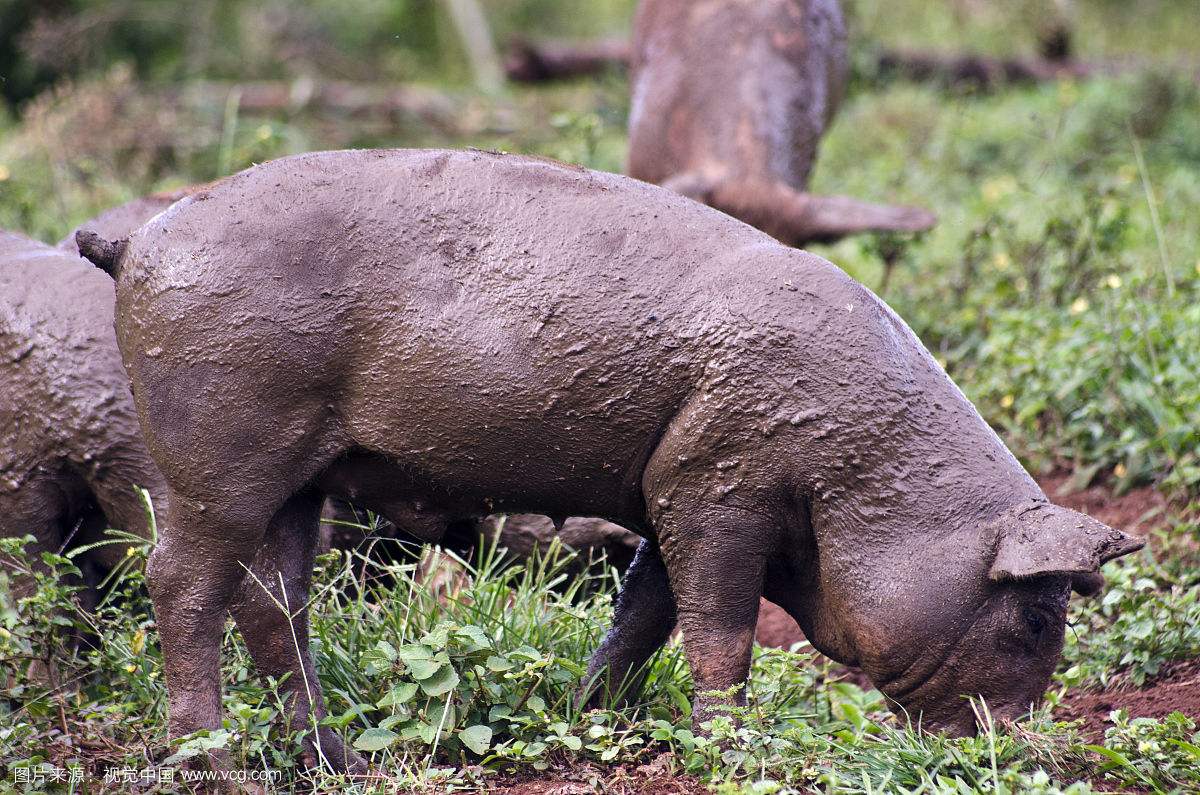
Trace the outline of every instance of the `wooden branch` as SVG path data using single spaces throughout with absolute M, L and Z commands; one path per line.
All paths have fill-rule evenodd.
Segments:
M 957 85 L 968 84 L 991 90 L 1003 85 L 1051 81 L 1064 78 L 1085 79 L 1101 76 L 1113 76 L 1162 67 L 1152 62 L 1129 60 L 1089 62 L 1063 57 L 1068 51 L 1067 40 L 1056 38 L 1043 44 L 1048 57 L 1013 58 L 997 58 L 968 54 L 950 54 L 924 51 L 884 50 L 874 59 L 880 76 Z M 538 42 L 518 41 L 511 45 L 505 66 L 509 79 L 522 82 L 540 82 L 593 75 L 612 69 L 627 68 L 631 57 L 629 43 L 621 38 L 579 42 L 553 41 Z M 1170 69 L 1187 73 L 1200 83 L 1200 67 L 1194 64 L 1165 64 Z
M 552 41 L 536 42 L 518 40 L 511 43 L 505 62 L 505 70 L 510 80 L 522 82 L 540 82 L 598 74 L 610 70 L 627 68 L 630 58 L 630 44 L 623 37 L 579 42 Z
M 456 129 L 461 102 L 444 93 L 429 89 L 407 86 L 399 87 L 382 84 L 300 79 L 295 81 L 259 81 L 243 83 L 201 81 L 163 88 L 160 99 L 177 104 L 209 106 L 223 106 L 233 89 L 240 92 L 239 110 L 243 112 L 279 113 L 309 110 L 355 117 L 408 117 L 445 130 Z
M 472 69 L 477 87 L 486 93 L 495 93 L 503 88 L 505 77 L 486 16 L 477 0 L 442 0 L 458 32 Z
M 898 77 L 919 82 L 935 82 L 953 85 L 968 84 L 987 89 L 993 89 L 1006 84 L 1032 83 L 1057 80 L 1063 78 L 1084 79 L 1100 75 L 1120 73 L 1120 69 L 1113 64 L 1096 64 L 1076 61 L 1041 58 L 994 58 L 968 54 L 958 55 L 927 52 L 897 50 L 880 52 L 876 62 L 878 73 L 885 77 Z

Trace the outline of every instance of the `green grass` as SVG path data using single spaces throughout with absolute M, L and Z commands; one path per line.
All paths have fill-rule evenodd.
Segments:
M 318 565 L 312 642 L 333 725 L 368 757 L 381 776 L 361 791 L 393 791 L 397 787 L 483 789 L 498 772 L 534 774 L 584 759 L 601 764 L 644 764 L 664 754 L 667 770 L 694 775 L 727 791 L 771 792 L 816 787 L 839 792 L 1089 792 L 1089 780 L 1106 787 L 1126 783 L 1153 788 L 1200 786 L 1196 725 L 1178 715 L 1160 721 L 1117 717 L 1103 744 L 1092 749 L 1071 725 L 1053 722 L 1046 710 L 1016 729 L 992 726 L 984 705 L 976 706 L 988 729 L 973 739 L 952 739 L 917 732 L 887 712 L 880 696 L 840 680 L 808 651 L 756 650 L 748 706 L 712 720 L 708 737 L 695 735 L 688 710 L 693 687 L 677 640 L 652 661 L 646 686 L 634 705 L 620 711 L 579 712 L 572 703 L 584 665 L 610 616 L 615 579 L 605 570 L 583 577 L 567 577 L 570 556 L 555 550 L 519 566 L 504 568 L 492 552 L 469 564 L 433 551 L 421 564 L 378 564 L 364 581 L 353 555 L 327 554 Z M 70 602 L 71 589 L 45 574 L 38 594 L 24 600 L 0 599 L 0 674 L 11 684 L 3 689 L 0 764 L 8 772 L 47 761 L 63 767 L 81 763 L 98 779 L 104 767 L 144 767 L 157 758 L 166 716 L 160 654 L 142 579 L 143 547 L 95 617 L 49 609 Z M 234 769 L 282 771 L 282 789 L 343 785 L 329 770 L 306 771 L 296 767 L 296 738 L 280 732 L 280 700 L 273 686 L 259 682 L 240 640 L 231 629 L 224 646 L 225 723 L 220 731 L 184 740 L 164 763 L 173 765 L 210 747 L 227 749 Z M 1170 652 L 1196 654 L 1192 608 L 1164 613 L 1130 581 L 1162 577 L 1161 568 L 1147 557 L 1124 564 L 1111 597 L 1097 607 L 1078 604 L 1072 621 L 1093 633 L 1068 649 L 1061 689 L 1098 685 L 1098 673 L 1122 664 L 1110 657 L 1111 640 L 1141 621 L 1154 621 L 1158 634 L 1191 633 L 1191 645 L 1171 647 Z M 93 650 L 76 652 L 64 643 L 62 629 L 76 624 L 100 639 Z M 19 543 L 5 542 L 4 555 L 20 561 Z M 35 673 L 40 661 L 54 661 L 51 678 Z M 50 558 L 60 573 L 72 566 L 67 559 Z M 1097 771 L 1102 763 L 1113 767 L 1107 780 Z M 1169 588 L 1159 590 L 1159 599 L 1177 598 Z
M 1180 504 L 1200 497 L 1200 102 L 1194 81 L 1152 74 L 1007 89 L 989 94 L 879 81 L 861 67 L 848 100 L 823 143 L 813 189 L 930 207 L 941 217 L 938 227 L 918 240 L 859 238 L 816 249 L 872 288 L 883 289 L 885 254 L 895 265 L 883 297 L 908 321 L 1027 467 L 1040 472 L 1065 467 L 1121 490 L 1152 483 Z M 532 774 L 587 759 L 602 767 L 662 760 L 668 771 L 699 776 L 722 791 L 775 792 L 807 788 L 836 792 L 1088 792 L 1094 789 L 1194 790 L 1200 787 L 1200 737 L 1184 715 L 1145 721 L 1114 713 L 1102 745 L 1094 745 L 1044 711 L 1018 728 L 997 727 L 969 741 L 922 735 L 888 715 L 878 694 L 835 681 L 802 650 L 757 652 L 747 710 L 710 726 L 715 741 L 694 735 L 688 714 L 691 683 L 677 643 L 655 658 L 642 699 L 626 711 L 579 714 L 570 696 L 611 612 L 613 577 L 568 582 L 560 560 L 502 569 L 485 558 L 472 573 L 431 588 L 409 565 L 360 589 L 345 556 L 320 561 L 313 642 L 333 724 L 387 776 L 375 787 L 481 788 L 503 770 Z M 0 226 L 52 241 L 100 210 L 150 191 L 198 182 L 287 153 L 345 146 L 476 146 L 535 153 L 618 172 L 624 160 L 628 86 L 620 76 L 480 98 L 462 90 L 465 73 L 445 52 L 436 19 L 386 36 L 399 6 L 375 1 L 352 21 L 323 0 L 310 1 L 305 17 L 362 56 L 341 78 L 396 80 L 417 77 L 454 91 L 455 130 L 408 118 L 353 120 L 304 112 L 252 117 L 232 106 L 160 108 L 120 57 L 0 117 Z M 163 755 L 166 703 L 155 627 L 142 582 L 142 551 L 95 617 L 56 609 L 72 599 L 71 589 L 43 574 L 36 594 L 23 602 L 0 596 L 0 765 L 8 783 L 21 765 L 146 766 Z M 1079 691 L 1151 681 L 1167 662 L 1200 656 L 1198 526 L 1173 507 L 1151 550 L 1108 565 L 1110 588 L 1099 600 L 1074 602 L 1064 656 L 1049 699 L 1052 704 Z M 1031 54 L 1047 1 L 1023 0 L 1018 11 L 987 3 L 849 2 L 860 68 L 865 50 L 887 45 Z M 285 789 L 337 786 L 330 772 L 297 769 L 294 738 L 282 734 L 276 691 L 260 683 L 235 632 L 225 639 L 226 726 L 171 750 L 183 755 L 221 744 L 239 766 L 283 771 Z M 1146 53 L 1164 64 L 1192 57 L 1196 4 L 1178 0 L 1133 4 L 1095 0 L 1075 4 L 1079 51 L 1091 59 Z M 547 34 L 578 35 L 622 30 L 630 1 L 567 5 L 504 0 L 502 34 L 536 21 Z M 290 77 L 290 65 L 255 60 L 244 39 L 210 63 L 202 76 Z M 150 60 L 129 57 L 144 78 L 180 78 L 178 47 Z M 102 642 L 79 653 L 64 642 L 64 625 L 81 625 Z M 143 41 L 174 38 L 156 17 L 134 32 Z

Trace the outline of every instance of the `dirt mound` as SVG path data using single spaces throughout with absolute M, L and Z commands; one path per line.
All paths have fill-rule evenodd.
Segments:
M 793 644 L 804 640 L 805 636 L 795 621 L 782 609 L 765 599 L 760 602 L 760 611 L 756 631 L 756 640 L 759 645 L 766 647 L 788 649 Z
M 782 609 L 765 599 L 760 601 L 760 610 L 756 632 L 756 642 L 763 647 L 789 649 L 793 644 L 805 640 L 803 632 L 794 620 Z M 867 676 L 859 669 L 834 663 L 833 675 L 839 678 L 853 683 L 868 691 L 874 687 Z M 815 662 L 819 664 L 826 659 L 821 654 L 816 654 Z
M 1096 692 L 1070 692 L 1056 711 L 1056 716 L 1064 720 L 1084 719 L 1082 733 L 1097 744 L 1103 740 L 1105 730 L 1111 726 L 1108 720 L 1109 713 L 1116 709 L 1125 709 L 1131 718 L 1142 717 L 1161 718 L 1177 710 L 1194 719 L 1200 719 L 1200 658 L 1169 665 L 1161 675 L 1140 689 L 1117 688 Z
M 614 768 L 600 768 L 585 762 L 534 777 L 516 777 L 494 781 L 488 790 L 498 795 L 592 795 L 599 792 L 621 795 L 690 795 L 694 793 L 709 793 L 710 789 L 693 776 L 671 774 L 668 759 L 666 754 L 649 763 L 639 766 L 621 766 Z

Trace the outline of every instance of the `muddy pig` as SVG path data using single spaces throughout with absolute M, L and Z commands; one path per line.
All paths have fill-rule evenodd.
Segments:
M 1060 654 L 1069 591 L 1098 589 L 1100 564 L 1141 544 L 1072 510 L 1054 506 L 899 317 L 835 266 L 673 192 L 632 179 L 536 159 L 482 152 L 360 150 L 299 155 L 256 166 L 174 205 L 124 242 L 80 233 L 80 251 L 118 278 L 118 337 L 149 446 L 168 483 L 171 509 L 148 571 L 164 650 L 173 736 L 219 725 L 222 616 L 250 566 L 261 583 L 285 583 L 287 604 L 306 605 L 322 495 L 349 497 L 435 542 L 448 523 L 503 511 L 605 517 L 645 538 L 622 584 L 612 629 L 591 662 L 592 704 L 605 696 L 604 683 L 629 677 L 663 644 L 678 620 L 696 688 L 696 721 L 711 713 L 716 691 L 736 692 L 747 676 L 760 594 L 792 614 L 816 648 L 841 663 L 860 666 L 883 692 L 928 727 L 970 734 L 976 727 L 966 695 L 983 695 L 997 718 L 1016 718 L 1041 696 Z M 248 646 L 266 673 L 287 678 L 300 726 L 324 709 L 299 683 L 316 681 L 307 643 L 297 657 L 291 633 L 308 634 L 305 610 L 289 619 L 266 596 L 232 605 Z M 322 726 L 319 750 L 335 764 L 356 764 L 336 734 Z
M 846 32 L 838 0 L 642 0 L 637 10 L 632 48 L 632 98 L 628 174 L 662 185 L 714 206 L 791 244 L 831 240 L 859 232 L 918 231 L 932 227 L 936 218 L 918 208 L 878 205 L 840 196 L 817 196 L 805 192 L 821 138 L 843 96 L 848 72 Z
M 148 517 L 136 487 L 147 488 L 159 512 L 166 507 L 165 486 L 143 442 L 126 375 L 118 351 L 113 317 L 115 298 L 113 281 L 80 257 L 12 233 L 0 233 L 0 537 L 35 536 L 34 552 L 59 552 L 102 541 L 107 526 L 145 537 L 149 534 Z M 93 606 L 98 595 L 94 586 L 126 553 L 123 544 L 100 544 L 76 560 L 87 586 L 80 594 L 85 607 Z M 18 592 L 29 592 L 30 581 L 18 582 Z
M 546 549 L 555 535 L 555 526 L 548 518 L 531 515 L 518 515 L 502 519 L 498 516 L 449 528 L 442 539 L 442 544 L 464 558 L 470 558 L 481 537 L 493 540 L 517 559 L 527 558 L 536 549 Z M 77 252 L 75 234 L 81 229 L 87 229 L 107 239 L 123 238 L 178 200 L 214 184 L 184 187 L 145 196 L 108 210 L 79 226 L 58 244 L 59 248 Z M 592 552 L 604 551 L 606 560 L 622 571 L 627 567 L 636 548 L 636 535 L 602 520 L 573 517 L 564 522 L 558 535 L 563 544 L 582 553 L 585 559 Z M 366 521 L 365 514 L 346 501 L 329 500 L 322 513 L 320 549 L 353 549 L 367 537 L 360 528 L 352 526 Z M 404 549 L 409 543 L 418 544 L 419 540 L 388 522 L 383 522 L 377 537 L 399 541 Z M 383 554 L 398 550 L 397 545 L 389 545 Z

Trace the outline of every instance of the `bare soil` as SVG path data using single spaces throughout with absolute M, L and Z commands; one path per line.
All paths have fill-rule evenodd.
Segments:
M 1178 710 L 1194 720 L 1200 720 L 1200 658 L 1166 665 L 1161 674 L 1143 687 L 1135 689 L 1123 684 L 1100 692 L 1070 692 L 1055 714 L 1065 720 L 1083 719 L 1082 733 L 1095 744 L 1103 741 L 1105 730 L 1111 726 L 1107 716 L 1115 709 L 1125 709 L 1131 718 L 1143 717 L 1160 718 Z
M 570 767 L 533 777 L 516 777 L 507 780 L 502 778 L 495 781 L 489 790 L 497 795 L 591 795 L 596 792 L 611 795 L 690 795 L 710 792 L 709 788 L 692 776 L 672 773 L 669 756 L 664 754 L 647 764 L 638 766 L 620 766 L 613 768 L 603 768 L 587 763 L 574 763 Z

